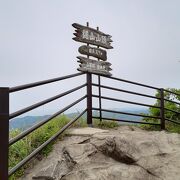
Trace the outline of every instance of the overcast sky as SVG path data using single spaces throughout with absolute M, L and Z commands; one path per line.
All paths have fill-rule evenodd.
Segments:
M 92 28 L 99 26 L 100 30 L 111 35 L 113 41 L 112 45 L 115 49 L 107 50 L 108 57 L 108 61 L 112 63 L 112 75 L 121 78 L 144 83 L 160 87 L 171 87 L 180 88 L 180 0 L 103 0 L 60 0 L 0 0 L 0 86 L 13 86 L 55 77 L 66 75 L 77 72 L 78 64 L 76 58 L 78 54 L 78 47 L 82 44 L 72 40 L 74 29 L 71 24 L 75 22 L 86 25 L 87 20 Z M 27 97 L 27 105 L 34 97 L 34 102 L 42 94 L 44 95 L 40 99 L 56 92 L 57 94 L 58 90 L 52 91 L 49 85 L 47 90 L 36 96 Z M 24 97 L 20 95 L 19 98 L 12 96 L 12 106 L 18 108 L 21 101 L 24 102 Z

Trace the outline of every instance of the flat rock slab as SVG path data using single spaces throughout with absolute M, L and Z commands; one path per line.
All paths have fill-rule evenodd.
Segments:
M 59 141 L 54 145 L 53 150 L 48 156 L 37 163 L 29 170 L 21 180 L 32 180 L 32 178 L 38 180 L 180 180 L 180 134 L 172 133 L 168 133 L 164 131 L 146 131 L 137 127 L 127 126 L 122 126 L 116 129 L 104 130 L 93 128 L 84 128 L 72 129 L 69 133 L 73 135 L 63 137 L 63 141 Z
M 70 129 L 68 132 L 69 135 L 82 136 L 91 136 L 98 133 L 108 133 L 109 131 L 110 130 L 105 130 L 96 128 L 88 127 L 84 127 L 86 128 L 82 128 Z

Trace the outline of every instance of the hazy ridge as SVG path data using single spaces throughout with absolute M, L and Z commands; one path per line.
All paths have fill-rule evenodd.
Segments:
M 10 130 L 15 129 L 19 129 L 23 130 L 27 129 L 37 123 L 51 116 L 49 115 L 44 115 L 42 116 L 27 116 L 18 118 L 14 118 L 14 119 L 10 121 Z M 122 114 L 111 113 L 107 112 L 103 112 L 102 115 L 103 117 L 110 118 L 121 119 L 133 121 L 141 121 L 142 119 L 142 117 L 126 115 Z M 131 109 L 133 110 L 127 109 L 120 109 L 114 108 L 113 110 L 126 112 L 131 113 L 141 114 L 142 113 L 148 113 L 148 109 Z M 71 119 L 77 116 L 78 113 L 79 115 L 79 112 L 73 112 L 75 113 L 64 114 Z M 97 111 L 93 111 L 93 116 L 98 116 L 99 113 Z M 83 118 L 86 118 L 86 114 L 84 114 Z

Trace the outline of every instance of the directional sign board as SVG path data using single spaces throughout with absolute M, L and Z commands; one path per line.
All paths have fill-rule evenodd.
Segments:
M 113 75 L 109 72 L 109 71 L 113 70 L 110 68 L 111 64 L 112 63 L 107 62 L 94 60 L 80 56 L 76 57 L 80 60 L 78 62 L 82 63 L 79 66 L 81 67 L 77 69 L 80 71 L 87 72 L 93 73 L 100 74 L 101 74 L 109 76 Z
M 80 53 L 85 55 L 92 56 L 105 61 L 107 60 L 107 56 L 106 53 L 107 55 L 106 51 L 99 48 L 96 48 L 88 46 L 82 45 L 84 46 L 80 46 L 78 50 Z
M 89 27 L 88 22 L 86 27 L 79 24 L 75 23 L 71 25 L 75 28 L 76 28 L 75 31 L 73 40 L 80 42 L 87 43 L 87 45 L 80 46 L 78 50 L 80 54 L 84 55 L 88 56 L 87 57 L 79 56 L 77 57 L 80 64 L 78 70 L 81 71 L 90 73 L 94 73 L 109 76 L 113 75 L 109 72 L 113 69 L 110 68 L 111 64 L 112 63 L 107 62 L 107 55 L 106 51 L 101 48 L 110 49 L 114 48 L 111 45 L 112 39 L 111 41 L 111 36 L 100 31 L 99 32 L 99 28 L 95 29 Z M 91 56 L 98 59 L 94 59 L 88 58 L 91 57 Z M 91 45 L 98 46 L 96 47 L 92 47 Z
M 112 43 L 111 36 L 107 34 L 105 34 L 102 32 L 92 28 L 80 25 L 80 24 L 75 23 L 71 25 L 75 28 L 76 28 L 76 33 L 73 34 L 77 37 L 72 38 L 76 41 L 87 43 L 103 47 L 107 49 L 111 49 L 114 48 L 110 45 L 111 41 Z

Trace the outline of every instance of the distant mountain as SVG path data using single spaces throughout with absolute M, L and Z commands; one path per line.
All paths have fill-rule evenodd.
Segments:
M 141 121 L 142 119 L 142 117 L 138 116 L 134 116 L 121 114 L 115 113 L 106 112 L 102 112 L 102 117 L 117 119 L 122 120 L 138 121 Z M 111 110 L 123 112 L 128 113 L 139 114 L 144 113 L 142 114 L 147 114 L 149 112 L 148 109 L 144 108 L 145 109 L 130 109 L 132 110 L 127 109 L 123 109 L 113 108 L 115 109 L 111 109 Z M 100 115 L 99 114 L 99 112 L 95 111 L 94 114 L 96 116 Z
M 16 118 L 10 121 L 10 130 L 17 129 L 25 130 L 39 122 L 49 117 L 51 115 L 45 115 L 43 116 L 27 116 L 20 118 Z M 103 112 L 102 115 L 103 117 L 110 118 L 125 120 L 136 121 L 141 121 L 142 119 L 142 117 L 137 116 L 133 116 L 121 114 L 107 112 Z M 119 111 L 123 112 L 132 113 L 138 114 L 143 113 L 147 114 L 148 113 L 148 109 L 144 108 L 145 109 L 121 109 L 115 108 L 111 110 Z M 79 112 L 75 112 L 75 113 L 64 114 L 71 119 L 72 119 L 78 116 L 79 114 Z M 93 111 L 93 116 L 99 116 L 99 112 L 97 111 Z M 83 118 L 86 118 L 86 112 L 83 116 Z
M 19 129 L 23 130 L 27 129 L 37 123 L 49 117 L 51 115 L 45 115 L 43 116 L 27 116 L 19 118 L 14 118 L 14 119 L 10 121 L 9 128 L 10 130 L 15 129 Z

